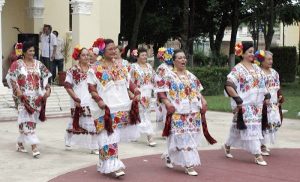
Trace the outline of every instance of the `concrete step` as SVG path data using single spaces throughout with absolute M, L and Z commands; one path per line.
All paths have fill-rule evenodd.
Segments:
M 64 87 L 52 86 L 51 85 L 52 91 L 52 92 L 50 96 L 47 101 L 46 112 L 46 116 L 50 118 L 53 117 L 66 117 L 70 116 L 70 98 Z M 14 121 L 18 118 L 18 113 L 16 109 L 14 108 L 15 104 L 12 97 L 12 90 L 10 89 L 5 92 L 5 94 L 0 95 L 0 121 Z

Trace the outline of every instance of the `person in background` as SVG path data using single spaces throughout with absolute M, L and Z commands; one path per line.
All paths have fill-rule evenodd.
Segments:
M 264 103 L 262 113 L 262 127 L 263 135 L 264 139 L 261 140 L 262 144 L 261 146 L 262 156 L 270 156 L 270 150 L 267 146 L 267 144 L 274 144 L 276 140 L 276 134 L 278 129 L 281 125 L 282 121 L 282 114 L 281 105 L 284 101 L 284 99 L 280 87 L 280 81 L 278 72 L 272 68 L 273 60 L 273 55 L 270 51 L 258 50 L 255 54 L 256 62 L 262 69 L 262 73 L 265 79 L 266 86 L 271 95 L 270 104 Z
M 58 31 L 53 31 L 53 33 L 56 37 L 57 41 L 57 45 L 55 54 L 54 59 L 52 63 L 52 81 L 54 81 L 56 77 L 56 69 L 58 69 L 58 73 L 63 71 L 64 67 L 64 58 L 63 53 L 64 45 L 64 41 L 61 37 L 57 36 L 59 35 Z
M 145 133 L 147 136 L 147 141 L 149 146 L 153 147 L 157 144 L 156 143 L 153 138 L 154 132 L 154 130 L 151 121 L 151 110 L 150 105 L 153 88 L 153 82 L 155 73 L 152 67 L 148 62 L 147 64 L 147 50 L 143 48 L 139 48 L 136 55 L 133 55 L 136 57 L 137 61 L 136 63 L 131 64 L 130 74 L 130 78 L 133 83 L 140 89 L 141 93 L 141 98 L 139 104 L 139 112 L 141 120 L 141 123 L 139 124 L 138 125 L 140 133 Z
M 41 51 L 41 61 L 47 68 L 47 69 L 51 71 L 52 67 L 52 61 L 54 60 L 56 53 L 57 41 L 56 36 L 52 33 L 52 29 L 51 25 L 49 25 L 45 24 L 42 32 L 40 32 Z M 49 83 L 51 84 L 52 79 L 49 79 Z

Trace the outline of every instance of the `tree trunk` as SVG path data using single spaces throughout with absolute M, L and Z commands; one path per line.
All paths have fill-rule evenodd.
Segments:
M 226 28 L 229 24 L 228 18 L 228 14 L 226 13 L 224 13 L 222 17 L 220 27 L 219 25 L 217 32 L 216 31 L 216 36 L 214 39 L 214 31 L 212 29 L 209 31 L 209 35 L 210 47 L 212 55 L 219 56 L 220 56 L 220 53 L 222 41 L 224 36 L 224 32 Z M 213 21 L 212 19 L 211 21 Z
M 183 25 L 183 30 L 181 34 L 181 40 L 182 50 L 187 54 L 189 53 L 188 47 L 188 43 L 189 27 L 189 0 L 183 0 L 183 22 L 182 27 Z M 188 59 L 189 57 L 189 55 L 186 55 Z
M 274 33 L 274 4 L 274 0 L 269 0 L 265 2 L 268 2 L 267 6 L 267 10 L 266 11 L 268 12 L 266 16 L 266 20 L 264 24 L 266 25 L 265 27 L 266 29 L 264 30 L 265 46 L 265 50 L 269 50 L 272 42 L 272 40 Z
M 130 43 L 130 48 L 131 50 L 137 47 L 137 38 L 138 36 L 140 23 L 142 15 L 145 5 L 147 1 L 148 0 L 135 0 L 136 10 L 136 14 L 134 23 L 133 28 L 132 35 Z
M 236 39 L 239 23 L 239 1 L 236 1 L 234 0 L 232 5 L 233 9 L 231 16 L 231 20 L 232 28 L 230 44 L 229 57 L 229 62 L 230 68 L 233 68 L 235 64 L 235 49 Z
M 224 13 L 222 17 L 221 23 L 216 35 L 215 44 L 215 50 L 216 56 L 220 56 L 220 53 L 222 41 L 224 36 L 224 32 L 229 23 L 228 18 L 228 14 L 226 13 Z

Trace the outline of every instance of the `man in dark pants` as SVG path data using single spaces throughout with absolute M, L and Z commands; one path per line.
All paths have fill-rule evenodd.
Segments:
M 41 51 L 41 62 L 46 66 L 48 70 L 52 70 L 52 65 L 51 67 L 52 62 L 54 59 L 56 51 L 57 42 L 56 37 L 52 32 L 52 27 L 49 25 L 45 24 L 43 28 L 43 32 L 40 32 Z M 49 82 L 51 85 L 51 78 L 49 78 Z
M 59 35 L 57 31 L 53 31 L 53 33 L 56 37 L 57 38 L 57 42 L 56 53 L 54 59 L 52 63 L 52 73 L 53 77 L 52 75 L 53 81 L 54 81 L 56 77 L 56 68 L 58 68 L 58 73 L 63 71 L 64 63 L 63 48 L 64 44 L 64 40 L 61 38 L 57 36 Z

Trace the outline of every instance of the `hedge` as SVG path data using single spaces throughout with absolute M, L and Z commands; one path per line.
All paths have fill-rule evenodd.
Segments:
M 280 76 L 280 80 L 283 82 L 294 82 L 295 80 L 297 65 L 296 67 L 297 58 L 297 54 L 296 47 L 273 47 L 269 50 L 273 53 L 273 68 L 278 72 Z
M 200 81 L 202 84 L 204 88 L 203 92 L 203 95 L 218 95 L 223 94 L 224 86 L 225 82 L 227 78 L 227 74 L 229 73 L 229 67 L 194 67 L 192 68 L 188 68 L 188 70 L 192 72 Z

